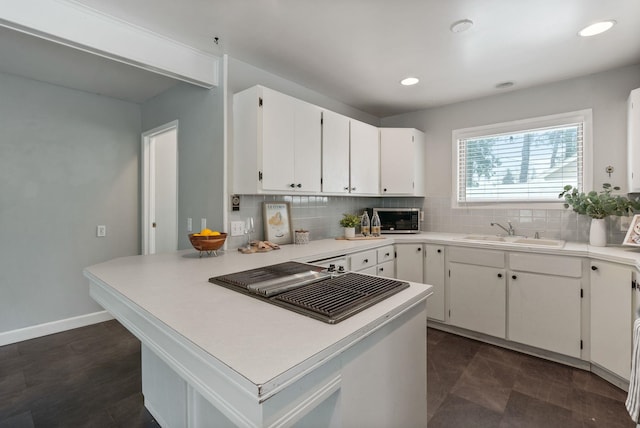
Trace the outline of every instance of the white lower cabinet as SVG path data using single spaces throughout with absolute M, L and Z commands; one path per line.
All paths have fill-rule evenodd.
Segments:
M 424 270 L 423 277 L 425 283 L 433 286 L 433 294 L 427 300 L 427 316 L 432 319 L 443 321 L 445 320 L 445 247 L 440 245 L 424 244 Z
M 630 376 L 633 316 L 632 291 L 632 271 L 629 267 L 607 262 L 591 261 L 590 279 L 591 291 L 590 301 L 591 359 L 593 363 L 628 380 Z
M 350 262 L 350 270 L 355 272 L 384 277 L 395 278 L 395 254 L 393 245 L 388 245 L 377 249 L 369 250 L 353 254 L 349 256 Z
M 402 243 L 395 246 L 396 256 L 396 278 L 402 280 L 423 283 L 423 244 L 406 244 Z
M 509 258 L 508 287 L 508 339 L 517 342 L 577 358 L 581 357 L 581 340 L 582 260 L 577 258 L 515 253 L 510 253 Z
M 506 287 L 504 263 L 504 255 L 503 251 L 484 250 L 456 247 L 450 247 L 448 256 L 449 292 L 449 324 L 500 338 L 506 338 Z

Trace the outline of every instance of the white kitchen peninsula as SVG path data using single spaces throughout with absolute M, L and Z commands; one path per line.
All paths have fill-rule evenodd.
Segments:
M 220 256 L 200 259 L 193 250 L 167 254 L 120 258 L 86 268 L 85 275 L 89 278 L 92 297 L 141 340 L 143 389 L 145 405 L 163 427 L 247 426 L 252 427 L 301 426 L 353 427 L 426 426 L 426 299 L 431 293 L 431 286 L 414 283 L 408 288 L 335 325 L 327 324 L 207 282 L 211 277 L 295 259 L 312 260 L 381 245 L 376 244 L 325 240 L 302 246 L 289 245 L 271 253 L 244 255 L 231 251 Z

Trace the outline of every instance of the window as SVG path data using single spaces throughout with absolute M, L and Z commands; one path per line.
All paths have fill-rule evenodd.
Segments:
M 502 202 L 512 203 L 525 202 L 559 202 L 558 195 L 567 183 L 582 190 L 586 185 L 590 186 L 590 152 L 591 109 L 582 111 L 453 131 L 454 157 L 454 206 Z

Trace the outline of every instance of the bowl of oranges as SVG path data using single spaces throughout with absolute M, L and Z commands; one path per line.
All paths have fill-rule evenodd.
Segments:
M 223 246 L 227 236 L 226 233 L 210 230 L 212 229 L 204 228 L 200 232 L 189 234 L 189 239 L 193 247 L 200 252 L 200 257 L 205 253 L 209 255 L 213 254 L 217 256 L 217 251 Z

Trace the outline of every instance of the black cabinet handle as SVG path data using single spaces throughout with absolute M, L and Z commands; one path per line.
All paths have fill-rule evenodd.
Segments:
M 385 257 L 389 257 L 390 255 L 390 253 L 385 253 Z
M 441 253 L 443 251 L 441 249 L 437 249 L 437 253 Z
M 367 263 L 370 261 L 368 259 L 364 259 L 363 262 L 363 263 Z
M 416 249 L 418 250 L 416 251 L 420 251 L 419 252 L 423 249 L 420 247 Z
M 299 182 L 296 187 L 299 188 L 303 187 L 302 186 L 301 182 L 300 184 Z
M 504 276 L 500 273 L 498 273 L 497 277 L 500 278 L 502 278 Z
M 514 280 L 518 278 L 517 277 L 516 275 L 512 275 L 512 279 Z
M 384 188 L 383 191 L 386 192 L 387 192 L 387 188 Z
M 295 184 L 293 183 L 289 185 L 289 187 L 294 188 L 295 188 Z
M 349 189 L 349 187 L 344 187 L 344 189 L 342 190 L 348 191 Z
M 593 266 L 592 264 L 591 269 L 591 270 L 595 271 L 599 269 L 598 268 L 597 266 Z
M 379 270 L 381 272 L 385 271 L 384 270 L 384 268 L 380 267 Z

